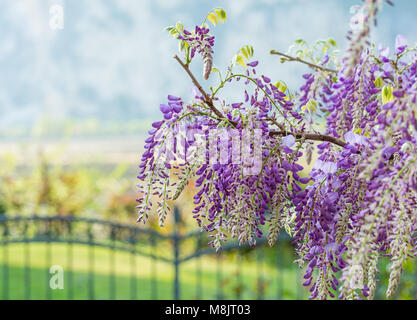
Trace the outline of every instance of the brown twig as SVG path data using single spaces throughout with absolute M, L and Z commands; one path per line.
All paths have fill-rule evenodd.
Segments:
M 326 142 L 330 142 L 339 146 L 344 147 L 348 144 L 347 143 L 334 137 L 321 134 L 309 133 L 302 133 L 304 134 L 299 133 L 295 134 L 290 132 L 284 131 L 272 131 L 268 134 L 271 136 L 278 135 L 286 136 L 289 135 L 293 135 L 296 139 L 300 139 L 304 137 L 307 140 L 319 141 Z
M 319 134 L 310 133 L 300 134 L 296 134 L 283 130 L 283 127 L 275 121 L 276 120 L 271 118 L 267 120 L 271 120 L 280 127 L 281 131 L 273 131 L 269 133 L 271 136 L 276 135 L 280 135 L 284 136 L 289 135 L 294 135 L 296 139 L 300 139 L 303 137 L 308 140 L 321 141 L 326 141 L 344 147 L 346 144 L 346 142 L 330 136 Z M 183 63 L 183 61 L 175 54 L 174 57 L 187 73 L 191 79 L 193 83 L 198 89 L 204 97 L 204 101 L 207 105 L 219 119 L 226 119 L 222 114 L 214 105 L 211 98 L 209 96 L 204 90 L 198 81 L 192 73 L 187 65 Z M 230 122 L 234 125 L 234 123 L 228 120 Z
M 207 105 L 213 112 L 216 116 L 220 118 L 224 118 L 224 117 L 220 111 L 215 107 L 212 100 L 209 96 L 204 90 L 200 84 L 190 70 L 188 66 L 189 65 L 184 64 L 182 60 L 175 54 L 174 57 L 187 73 L 191 79 L 193 83 L 198 89 L 204 97 L 204 101 Z
M 285 128 L 283 124 L 282 123 L 278 123 L 274 118 L 268 118 L 266 119 L 270 121 L 274 124 L 282 130 L 280 131 L 285 131 Z
M 270 54 L 277 55 L 281 56 L 287 59 L 289 60 L 287 61 L 294 61 L 299 62 L 305 64 L 314 69 L 318 69 L 323 71 L 333 73 L 337 73 L 337 70 L 332 69 L 320 66 L 309 62 L 304 60 L 297 57 L 293 57 L 286 54 L 280 52 L 276 50 L 272 50 L 271 49 Z

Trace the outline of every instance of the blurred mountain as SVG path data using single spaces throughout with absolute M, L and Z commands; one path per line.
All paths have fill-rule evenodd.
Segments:
M 212 7 L 223 6 L 229 15 L 226 24 L 214 28 L 216 43 L 215 63 L 223 69 L 238 49 L 248 43 L 255 47 L 255 58 L 262 61 L 258 70 L 277 80 L 284 79 L 295 90 L 300 84 L 301 75 L 306 67 L 293 64 L 280 64 L 277 58 L 267 53 L 273 48 L 284 51 L 297 39 L 301 37 L 308 41 L 331 37 L 343 48 L 350 15 L 349 8 L 360 1 L 310 0 L 239 0 L 218 1 L 164 0 L 27 0 L 23 1 L 1 0 L 0 5 L 0 134 L 31 132 L 34 126 L 47 122 L 59 128 L 70 122 L 79 127 L 96 120 L 95 131 L 114 126 L 109 132 L 123 131 L 129 122 L 132 130 L 144 131 L 147 123 L 159 117 L 159 103 L 163 102 L 168 93 L 190 98 L 191 82 L 172 58 L 177 49 L 177 43 L 164 31 L 164 27 L 179 20 L 190 26 L 201 23 L 202 19 Z M 397 0 L 394 8 L 385 8 L 379 19 L 379 29 L 373 34 L 375 41 L 391 45 L 396 34 L 401 32 L 412 42 L 416 42 L 417 36 L 414 32 L 417 22 L 414 17 L 417 7 L 417 0 Z M 64 11 L 64 26 L 62 30 L 52 30 L 49 24 L 51 17 L 49 10 L 54 5 L 61 5 Z M 191 68 L 201 80 L 201 64 L 198 58 Z M 225 96 L 235 100 L 239 98 L 232 88 L 225 91 Z M 212 78 L 206 86 L 214 83 Z

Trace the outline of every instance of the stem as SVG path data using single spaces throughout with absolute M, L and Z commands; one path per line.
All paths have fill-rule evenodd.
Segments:
M 224 84 L 229 80 L 233 78 L 238 77 L 245 78 L 255 84 L 265 95 L 271 102 L 283 118 L 285 122 L 286 120 L 292 128 L 293 126 L 289 120 L 288 120 L 272 98 L 271 97 L 263 88 L 259 87 L 256 81 L 250 77 L 246 75 L 242 74 L 232 74 L 224 79 L 224 80 L 221 84 L 213 93 L 213 98 L 222 87 L 223 89 Z
M 211 110 L 213 111 L 216 116 L 220 118 L 225 118 L 222 114 L 214 105 L 211 98 L 209 96 L 204 90 L 200 84 L 189 69 L 188 65 L 184 64 L 182 60 L 175 54 L 174 57 L 187 73 L 191 79 L 193 83 L 198 89 L 203 96 L 204 97 L 204 101 Z
M 222 119 L 226 119 L 218 109 L 214 105 L 211 98 L 209 96 L 204 90 L 200 84 L 192 73 L 187 65 L 175 54 L 174 57 L 187 73 L 191 79 L 193 83 L 198 89 L 204 97 L 204 101 L 211 110 L 218 118 Z M 290 132 L 284 131 L 273 131 L 269 133 L 271 136 L 276 135 L 281 135 L 285 136 L 290 134 L 295 136 L 295 138 L 300 139 L 303 137 L 308 140 L 322 141 L 326 141 L 344 147 L 346 144 L 346 142 L 333 137 L 320 134 L 307 133 L 303 134 L 295 134 Z M 233 75 L 228 78 L 239 76 L 247 78 L 255 83 L 257 83 L 254 80 L 244 75 Z M 274 104 L 278 111 L 282 112 L 275 104 L 271 97 L 268 96 L 269 98 L 273 104 Z M 225 79 L 226 82 L 229 79 Z
M 284 57 L 289 61 L 294 61 L 302 63 L 308 65 L 309 67 L 318 70 L 316 69 L 323 71 L 331 73 L 337 73 L 337 70 L 332 69 L 317 65 L 301 59 L 297 57 L 293 57 L 283 53 L 276 50 L 272 50 L 271 49 L 270 54 L 277 55 Z
M 293 135 L 295 138 L 300 139 L 304 137 L 307 140 L 330 142 L 339 146 L 344 147 L 348 144 L 347 143 L 334 137 L 321 134 L 309 133 L 299 133 L 295 134 L 291 132 L 283 131 L 272 131 L 268 134 L 271 136 L 278 135 L 286 136 L 287 135 Z

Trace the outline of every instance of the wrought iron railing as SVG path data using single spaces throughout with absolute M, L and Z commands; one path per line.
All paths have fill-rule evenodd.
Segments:
M 45 266 L 52 265 L 52 256 L 51 243 L 62 243 L 66 245 L 66 299 L 74 299 L 73 245 L 85 245 L 88 249 L 88 282 L 87 287 L 88 299 L 95 299 L 95 247 L 109 248 L 110 252 L 108 263 L 110 271 L 108 277 L 109 299 L 115 299 L 117 290 L 115 263 L 115 252 L 126 252 L 130 257 L 130 299 L 140 299 L 145 298 L 158 299 L 158 272 L 157 263 L 167 263 L 173 267 L 172 292 L 172 299 L 182 299 L 182 286 L 181 269 L 186 262 L 195 261 L 195 299 L 207 298 L 204 293 L 202 265 L 206 257 L 212 257 L 214 267 L 216 287 L 215 297 L 208 298 L 225 299 L 230 298 L 224 291 L 223 281 L 235 277 L 236 288 L 242 285 L 245 279 L 241 271 L 243 258 L 246 252 L 251 251 L 256 257 L 254 263 L 256 278 L 252 298 L 282 299 L 284 295 L 284 281 L 289 282 L 281 271 L 289 266 L 282 261 L 280 253 L 274 248 L 267 248 L 266 239 L 258 239 L 256 249 L 228 242 L 219 253 L 206 245 L 207 241 L 206 235 L 200 232 L 194 232 L 184 235 L 180 234 L 178 228 L 181 213 L 175 208 L 174 213 L 175 221 L 173 234 L 163 234 L 133 225 L 128 225 L 95 219 L 60 216 L 43 217 L 39 216 L 15 217 L 0 216 L 0 241 L 2 253 L 0 272 L 2 299 L 10 298 L 10 278 L 9 271 L 10 245 L 19 243 L 23 245 L 24 259 L 24 299 L 31 299 L 31 259 L 30 243 L 45 243 Z M 150 261 L 150 295 L 146 297 L 138 295 L 137 279 L 143 270 L 136 262 L 136 256 L 147 257 Z M 271 249 L 273 260 L 268 260 L 277 276 L 268 275 L 269 281 L 275 281 L 273 293 L 265 294 L 266 281 L 263 276 L 266 251 L 271 258 Z M 227 274 L 223 269 L 228 254 L 235 257 L 235 272 Z M 304 298 L 304 292 L 301 288 L 299 279 L 292 279 L 293 287 L 296 288 L 294 298 Z M 45 283 L 46 299 L 52 298 L 50 284 Z M 242 298 L 242 290 L 236 289 L 233 298 L 237 299 Z M 45 277 L 49 276 L 50 269 L 45 267 Z M 282 240 L 289 240 L 283 236 Z M 291 268 L 297 268 L 291 264 Z

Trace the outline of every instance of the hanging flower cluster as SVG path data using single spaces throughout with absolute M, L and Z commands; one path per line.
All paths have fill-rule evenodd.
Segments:
M 405 38 L 398 35 L 394 52 L 390 56 L 388 47 L 375 49 L 369 42 L 369 32 L 382 1 L 366 0 L 360 9 L 362 20 L 349 35 L 350 45 L 338 71 L 328 67 L 335 61 L 326 55 L 316 63 L 273 51 L 283 56 L 285 61 L 298 61 L 311 67 L 314 72 L 303 75 L 305 82 L 297 93 L 291 94 L 281 80 L 274 84 L 268 76 L 256 74 L 257 61 L 249 61 L 253 53 L 244 46 L 227 69 L 224 77 L 212 64 L 214 39 L 206 23 L 190 32 L 179 25 L 167 28 L 179 41 L 186 61 L 174 56 L 188 74 L 195 86 L 195 99 L 187 104 L 180 98 L 169 95 L 167 104 L 159 106 L 164 120 L 155 122 L 146 143 L 138 177 L 141 181 L 138 200 L 139 221 L 146 221 L 153 203 L 157 203 L 160 225 L 164 224 L 169 208 L 168 201 L 177 199 L 192 178 L 198 190 L 194 197 L 194 217 L 201 228 L 210 233 L 212 245 L 218 249 L 227 238 L 237 238 L 240 243 L 253 243 L 266 232 L 270 245 L 274 244 L 282 227 L 295 238 L 299 266 L 305 266 L 304 285 L 309 287 L 312 298 L 324 299 L 337 296 L 346 299 L 374 298 L 378 259 L 382 255 L 391 257 L 392 263 L 387 296 L 391 298 L 398 285 L 404 262 L 416 254 L 417 212 L 417 48 L 409 46 Z M 220 73 L 219 85 L 207 93 L 188 68 L 196 52 L 202 56 L 205 63 L 203 76 L 206 80 L 210 71 Z M 222 88 L 229 83 L 243 81 L 242 100 L 227 102 L 218 97 Z M 213 24 L 226 19 L 223 9 L 216 9 L 207 16 Z M 310 163 L 313 154 L 317 155 L 313 169 L 306 173 L 301 163 Z M 325 130 L 320 131 L 313 126 L 321 117 L 326 124 Z M 235 73 L 237 65 L 246 66 L 245 72 Z
M 203 77 L 206 81 L 209 77 L 212 69 L 213 63 L 213 57 L 214 49 L 213 51 L 215 37 L 209 34 L 209 28 L 204 26 L 195 26 L 195 29 L 191 32 L 185 29 L 184 29 L 183 25 L 178 23 L 175 27 L 168 27 L 167 30 L 174 34 L 180 41 L 180 49 L 185 51 L 186 57 L 186 64 L 188 65 L 194 57 L 196 52 L 201 55 L 203 62 Z

